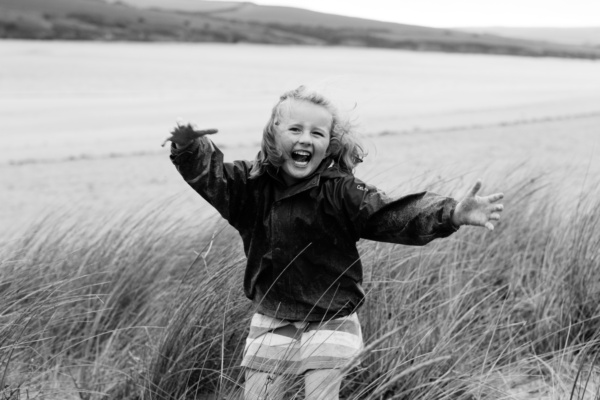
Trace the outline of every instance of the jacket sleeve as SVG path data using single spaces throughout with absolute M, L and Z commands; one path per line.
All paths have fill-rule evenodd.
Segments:
M 249 161 L 236 161 L 232 163 L 224 163 L 223 154 L 207 137 L 201 137 L 185 148 L 177 149 L 172 145 L 170 158 L 185 181 L 210 204 L 232 225 L 236 228 L 238 218 L 244 207 L 245 191 L 251 165 Z
M 346 211 L 355 216 L 354 225 L 359 237 L 370 240 L 410 245 L 424 245 L 437 238 L 446 237 L 457 231 L 451 220 L 457 201 L 431 192 L 422 192 L 395 198 L 388 197 L 385 193 L 370 185 L 365 184 L 354 177 L 346 187 L 346 205 L 352 209 Z

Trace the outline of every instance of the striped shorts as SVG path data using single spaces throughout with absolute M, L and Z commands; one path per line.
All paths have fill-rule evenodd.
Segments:
M 296 375 L 303 374 L 306 370 L 340 368 L 344 366 L 363 349 L 363 341 L 360 325 L 356 313 L 344 317 L 321 322 L 297 322 L 269 317 L 261 314 L 255 313 L 251 321 L 250 332 L 246 341 L 242 366 L 255 370 L 277 374 L 291 374 Z

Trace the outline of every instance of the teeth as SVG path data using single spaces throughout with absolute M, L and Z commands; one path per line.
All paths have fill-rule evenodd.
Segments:
M 303 167 L 307 166 L 309 162 L 312 157 L 312 154 L 308 151 L 302 150 L 292 151 L 292 157 L 291 157 L 295 165 L 300 166 L 298 167 Z

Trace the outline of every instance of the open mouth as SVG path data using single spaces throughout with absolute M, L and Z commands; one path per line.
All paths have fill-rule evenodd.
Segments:
M 300 166 L 304 166 L 308 164 L 312 157 L 311 153 L 307 151 L 293 151 L 291 155 L 292 159 L 294 163 Z

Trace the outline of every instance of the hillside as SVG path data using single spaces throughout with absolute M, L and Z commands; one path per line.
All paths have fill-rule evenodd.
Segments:
M 223 10 L 240 6 L 243 2 L 234 1 L 188 0 L 117 0 L 105 0 L 110 3 L 124 3 L 135 7 L 149 9 L 166 9 L 187 12 L 209 12 Z
M 458 30 L 471 33 L 489 34 L 512 38 L 541 41 L 571 45 L 600 47 L 600 26 L 594 27 L 560 28 L 550 27 L 476 27 L 454 28 Z
M 315 12 L 297 8 L 256 5 L 252 3 L 177 0 L 170 2 L 155 0 L 130 0 L 111 2 L 100 0 L 0 0 L 0 38 L 95 40 L 169 41 L 250 43 L 355 46 L 392 48 L 412 50 L 564 57 L 600 59 L 600 49 L 582 46 L 573 46 L 515 39 L 485 34 L 458 31 L 376 21 Z

